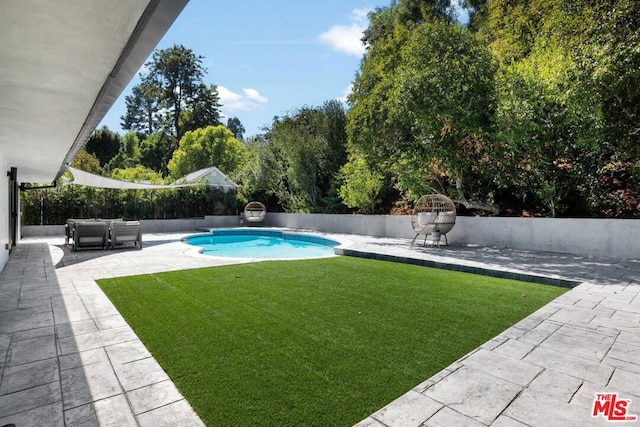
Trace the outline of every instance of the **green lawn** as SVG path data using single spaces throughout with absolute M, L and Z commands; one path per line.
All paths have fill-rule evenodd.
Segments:
M 100 280 L 98 283 L 172 379 L 206 424 L 210 426 L 349 426 L 359 421 L 561 294 L 567 289 L 408 265 L 346 257 L 301 261 L 266 262 Z

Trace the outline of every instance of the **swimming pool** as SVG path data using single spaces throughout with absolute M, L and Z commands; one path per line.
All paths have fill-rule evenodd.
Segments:
M 200 247 L 200 254 L 221 257 L 271 259 L 293 259 L 326 257 L 335 255 L 334 247 L 340 245 L 340 242 L 321 237 L 307 234 L 277 230 L 254 229 L 248 228 L 233 228 L 229 229 L 214 229 L 209 233 L 188 236 L 182 240 L 189 245 Z

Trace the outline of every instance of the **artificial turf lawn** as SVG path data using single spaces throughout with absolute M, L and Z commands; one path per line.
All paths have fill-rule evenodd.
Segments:
M 338 257 L 318 260 L 265 262 L 99 280 L 98 283 L 172 379 L 205 423 L 210 426 L 347 426 L 356 423 L 564 292 L 562 288 L 358 258 Z

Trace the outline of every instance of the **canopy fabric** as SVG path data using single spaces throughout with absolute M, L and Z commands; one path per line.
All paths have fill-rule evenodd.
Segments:
M 73 180 L 68 183 L 75 185 L 80 185 L 99 188 L 120 189 L 171 189 L 201 185 L 205 182 L 193 180 L 186 180 L 183 182 L 165 185 L 161 184 L 152 184 L 131 182 L 118 180 L 97 175 L 70 167 L 68 169 L 73 176 Z M 219 186 L 228 189 L 234 189 L 238 186 L 227 178 L 233 185 L 225 185 L 208 184 L 212 186 Z
M 184 177 L 177 180 L 172 184 L 193 183 L 197 183 L 204 184 L 215 187 L 221 187 L 227 190 L 235 190 L 239 186 L 216 167 L 212 166 L 213 167 L 204 168 L 194 172 L 190 173 Z

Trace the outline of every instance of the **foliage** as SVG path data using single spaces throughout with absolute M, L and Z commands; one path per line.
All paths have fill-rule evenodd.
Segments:
M 174 137 L 164 132 L 158 132 L 148 136 L 140 144 L 140 163 L 149 168 L 161 172 L 165 177 L 170 173 L 167 166 L 178 144 L 176 142 Z
M 221 106 L 218 93 L 217 86 L 213 85 L 207 86 L 202 83 L 196 88 L 194 95 L 183 100 L 186 106 L 180 113 L 179 126 L 179 131 L 175 133 L 179 137 L 188 131 L 197 129 L 213 125 L 217 125 L 221 124 L 219 110 Z
M 373 171 L 367 164 L 365 158 L 362 156 L 351 155 L 349 160 L 340 170 L 339 176 L 342 182 L 339 193 L 346 206 L 359 209 L 370 213 L 374 213 L 375 205 L 381 201 L 380 194 L 384 181 L 384 177 L 378 172 Z
M 426 20 L 439 19 L 449 23 L 453 22 L 454 18 L 452 5 L 450 0 L 394 0 L 390 6 L 377 9 L 369 15 L 370 21 L 369 27 L 365 30 L 363 39 L 364 43 L 372 47 L 382 40 L 387 38 L 396 30 L 398 25 L 407 26 L 413 26 L 421 24 Z
M 112 171 L 111 178 L 119 180 L 134 182 L 141 182 L 153 184 L 165 184 L 162 174 L 158 172 L 138 164 L 136 167 L 128 167 L 123 169 L 117 168 Z
M 160 114 L 161 108 L 161 99 L 160 88 L 146 77 L 141 83 L 133 87 L 131 95 L 125 95 L 125 101 L 127 109 L 126 115 L 121 117 L 121 125 L 123 129 L 138 132 L 144 135 L 150 135 L 161 129 L 161 122 L 162 118 Z
M 640 7 L 637 2 L 622 0 L 605 1 L 600 4 L 583 1 L 572 2 L 533 0 L 519 3 L 488 1 L 483 24 L 478 27 L 500 63 L 496 139 L 503 152 L 496 175 L 501 184 L 512 188 L 523 197 L 530 193 L 547 207 L 552 215 L 585 212 L 595 215 L 622 215 L 637 214 L 640 201 L 638 197 L 638 146 L 640 91 L 638 83 L 640 79 L 639 20 Z
M 92 133 L 84 147 L 87 152 L 94 155 L 99 161 L 101 167 L 107 164 L 119 151 L 121 143 L 119 134 L 109 130 L 105 125 L 100 129 L 96 130 Z
M 101 169 L 99 160 L 94 154 L 88 153 L 85 149 L 81 149 L 78 153 L 72 162 L 71 166 L 78 169 L 93 173 L 99 173 Z
M 566 291 L 561 288 L 407 265 L 347 257 L 313 260 L 257 263 L 98 280 L 100 286 L 178 387 L 206 425 L 269 426 L 352 426 L 373 412 Z M 256 387 L 256 376 L 260 378 L 260 387 Z
M 207 215 L 236 214 L 239 208 L 235 193 L 222 191 L 212 187 L 200 186 L 179 189 L 147 190 L 125 190 L 105 189 L 61 184 L 54 188 L 31 190 L 21 193 L 23 225 L 49 225 L 64 224 L 68 218 L 90 218 L 94 217 L 136 219 L 163 219 L 201 217 Z M 138 167 L 134 169 L 116 170 L 114 178 L 134 178 L 156 182 L 161 179 L 158 173 Z
M 186 131 L 210 125 L 220 125 L 219 98 L 216 85 L 206 86 L 202 81 L 206 71 L 202 64 L 202 57 L 194 54 L 191 50 L 179 44 L 167 49 L 158 50 L 153 53 L 152 60 L 145 64 L 148 70 L 147 74 L 141 74 L 141 83 L 134 87 L 131 95 L 126 96 L 127 113 L 122 118 L 123 129 L 137 131 L 149 135 L 161 131 L 175 136 L 175 141 L 179 141 Z
M 489 51 L 467 30 L 442 20 L 425 18 L 419 25 L 396 23 L 393 32 L 370 47 L 354 86 L 354 90 L 349 99 L 352 107 L 348 114 L 350 143 L 360 152 L 367 153 L 370 162 L 381 164 L 394 175 L 398 188 L 411 197 L 420 196 L 423 185 L 415 182 L 415 176 L 421 181 L 433 179 L 435 175 L 432 169 L 434 164 L 452 180 L 459 177 L 470 177 L 486 164 L 482 159 L 491 148 L 487 135 L 491 129 L 493 113 L 495 108 L 494 65 Z
M 602 2 L 547 0 L 468 0 L 463 3 L 471 9 L 471 23 L 466 29 L 456 25 L 442 2 L 399 1 L 372 13 L 364 39 L 368 47 L 350 97 L 347 127 L 351 150 L 363 154 L 368 162 L 390 176 L 403 197 L 413 200 L 430 189 L 451 194 L 459 202 L 470 208 L 489 208 L 496 198 L 505 195 L 530 209 L 543 205 L 549 215 L 576 215 L 639 216 L 640 210 L 640 67 L 640 3 L 632 0 L 607 0 Z
M 251 199 L 266 202 L 271 197 L 275 197 L 279 202 L 281 194 L 283 199 L 286 194 L 284 187 L 284 180 L 285 172 L 282 168 L 283 163 L 279 154 L 269 142 L 265 136 L 256 136 L 247 141 L 248 154 L 247 159 L 242 169 L 239 173 L 238 180 L 240 187 L 238 192 L 241 200 L 247 202 Z M 268 208 L 273 209 L 273 206 L 267 203 Z
M 168 164 L 168 168 L 174 178 L 179 178 L 187 174 L 206 167 L 215 166 L 228 176 L 234 176 L 243 163 L 246 156 L 246 147 L 234 137 L 230 130 L 221 125 L 216 126 L 210 126 L 187 132 L 180 141 L 179 147 L 174 153 Z
M 105 167 L 105 170 L 113 170 L 117 168 L 122 168 L 133 167 L 140 162 L 141 155 L 140 142 L 138 137 L 135 132 L 130 131 L 121 138 L 121 144 L 118 152 L 109 162 Z
M 234 117 L 228 118 L 226 127 L 233 133 L 235 138 L 241 141 L 244 139 L 244 134 L 246 130 L 239 119 L 240 118 Z
M 335 211 L 341 209 L 335 202 L 336 180 L 335 175 L 346 160 L 345 110 L 338 101 L 328 101 L 319 107 L 303 107 L 289 116 L 275 119 L 269 131 L 263 139 L 250 142 L 248 146 L 252 154 L 242 174 L 245 188 L 244 192 L 261 192 L 269 196 L 275 196 L 286 211 L 301 212 Z

